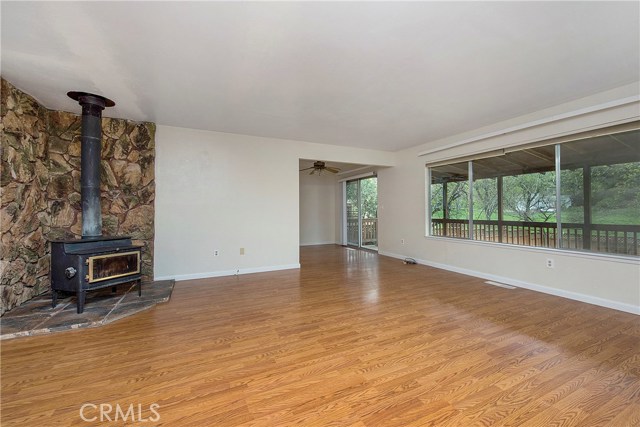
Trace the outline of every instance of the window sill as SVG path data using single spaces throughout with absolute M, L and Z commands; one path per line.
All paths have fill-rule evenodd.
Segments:
M 528 246 L 523 246 L 510 244 L 489 242 L 459 238 L 435 236 L 426 235 L 425 239 L 429 240 L 449 242 L 458 244 L 477 245 L 484 247 L 494 247 L 500 249 L 504 249 L 547 254 L 557 256 L 567 256 L 575 258 L 581 258 L 602 261 L 619 262 L 617 263 L 640 265 L 640 257 L 627 255 L 591 252 L 563 249 L 548 248 Z

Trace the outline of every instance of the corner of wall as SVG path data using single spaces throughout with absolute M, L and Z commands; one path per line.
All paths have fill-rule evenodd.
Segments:
M 50 240 L 58 238 L 77 238 L 81 235 L 80 157 L 80 116 L 71 113 L 48 110 L 31 97 L 1 78 L 2 158 L 0 185 L 2 190 L 0 207 L 2 240 L 0 295 L 0 315 L 49 289 Z M 110 235 L 130 235 L 143 246 L 142 273 L 147 278 L 153 278 L 154 203 L 155 197 L 155 124 L 105 118 L 102 122 L 103 136 L 101 175 L 103 233 Z

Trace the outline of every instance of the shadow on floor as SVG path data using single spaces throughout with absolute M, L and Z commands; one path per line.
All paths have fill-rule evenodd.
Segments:
M 58 303 L 56 307 L 52 308 L 50 292 L 38 296 L 5 314 L 0 320 L 0 340 L 53 333 L 66 330 L 101 326 L 150 308 L 158 304 L 169 300 L 175 283 L 174 280 L 142 282 L 142 296 L 138 297 L 135 283 L 119 285 L 114 293 L 108 288 L 87 292 L 84 311 L 81 315 L 76 313 L 76 296 L 58 297 Z

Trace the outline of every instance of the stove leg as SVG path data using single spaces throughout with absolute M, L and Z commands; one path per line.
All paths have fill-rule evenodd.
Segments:
M 55 308 L 57 304 L 57 291 L 53 290 L 52 291 L 52 308 Z
M 137 283 L 138 296 L 141 297 L 141 279 L 139 279 L 138 278 Z
M 77 293 L 77 313 L 79 314 L 83 313 L 85 300 L 86 295 L 86 291 L 81 291 Z

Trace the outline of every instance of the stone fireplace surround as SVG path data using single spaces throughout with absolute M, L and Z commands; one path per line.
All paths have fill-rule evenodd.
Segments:
M 0 127 L 1 137 L 0 206 L 1 242 L 0 277 L 0 315 L 49 289 L 50 239 L 81 238 L 80 167 L 80 134 L 81 120 L 78 114 L 49 110 L 5 80 L 1 78 Z M 122 119 L 102 118 L 103 137 L 101 158 L 101 203 L 104 235 L 131 235 L 135 243 L 144 244 L 141 269 L 145 280 L 153 280 L 154 199 L 155 195 L 154 163 L 155 159 L 155 123 L 135 122 Z

